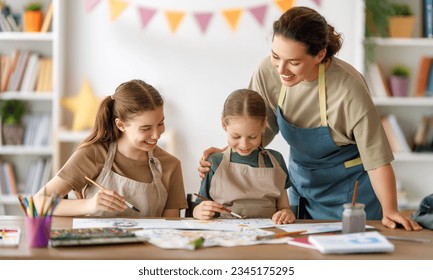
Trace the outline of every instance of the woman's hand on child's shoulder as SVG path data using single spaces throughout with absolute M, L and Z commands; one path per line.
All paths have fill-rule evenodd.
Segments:
M 204 220 L 209 220 L 213 218 L 216 212 L 221 212 L 222 205 L 216 202 L 212 201 L 203 201 L 193 209 L 193 217 L 197 219 Z
M 207 159 L 209 156 L 215 153 L 224 152 L 227 147 L 226 147 L 222 149 L 214 147 L 210 147 L 212 148 L 209 148 L 204 151 L 202 156 L 199 162 L 200 166 L 198 168 L 199 175 L 201 178 L 205 178 L 207 172 L 208 173 L 210 170 L 211 164 Z
M 287 224 L 292 223 L 294 222 L 296 218 L 293 212 L 288 208 L 284 209 L 283 209 L 277 212 L 273 215 L 272 220 L 274 223 L 275 224 Z

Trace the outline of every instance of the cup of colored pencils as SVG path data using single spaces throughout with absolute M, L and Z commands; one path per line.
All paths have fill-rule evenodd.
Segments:
M 25 220 L 26 238 L 28 246 L 32 248 L 47 247 L 49 242 L 51 229 L 52 215 L 55 208 L 60 200 L 59 196 L 44 197 L 44 200 L 39 210 L 35 206 L 34 201 L 32 196 L 28 197 L 24 197 L 20 195 L 18 197 L 21 209 L 22 209 L 25 215 Z

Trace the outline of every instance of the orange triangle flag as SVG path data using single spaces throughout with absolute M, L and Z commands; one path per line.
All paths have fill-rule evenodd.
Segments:
M 275 3 L 283 13 L 294 6 L 296 0 L 274 0 Z
M 185 15 L 185 12 L 179 11 L 165 11 L 165 15 L 167 19 L 172 33 L 175 33 L 180 23 Z
M 232 30 L 236 30 L 242 11 L 242 9 L 232 9 L 228 10 L 223 10 L 222 12 L 229 25 Z
M 111 11 L 111 20 L 113 21 L 115 20 L 122 14 L 125 9 L 129 4 L 129 3 L 124 1 L 118 0 L 109 0 L 109 4 Z

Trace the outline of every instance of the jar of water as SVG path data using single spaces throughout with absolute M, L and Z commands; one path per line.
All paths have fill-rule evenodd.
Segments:
M 364 232 L 366 225 L 366 214 L 364 210 L 365 204 L 357 203 L 353 205 L 351 203 L 347 203 L 343 205 L 344 209 L 342 216 L 342 233 L 349 233 Z

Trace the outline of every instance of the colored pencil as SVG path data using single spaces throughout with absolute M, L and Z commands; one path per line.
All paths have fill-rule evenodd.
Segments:
M 272 235 L 262 235 L 256 236 L 256 239 L 259 240 L 268 240 L 281 238 L 286 237 L 296 236 L 301 234 L 307 232 L 307 230 L 299 230 L 301 231 L 286 232 L 280 233 L 276 233 Z
M 238 214 L 225 207 L 222 207 L 221 209 L 226 212 L 229 213 L 234 216 L 240 219 L 246 218 Z M 194 193 L 194 195 L 205 201 L 211 201 L 211 200 L 200 195 L 196 193 Z
M 106 189 L 91 179 L 89 177 L 85 176 L 85 179 L 92 183 L 93 184 L 97 187 L 101 189 L 101 190 L 105 190 Z M 124 203 L 130 208 L 138 212 L 140 212 L 140 210 L 127 201 L 125 199 Z

